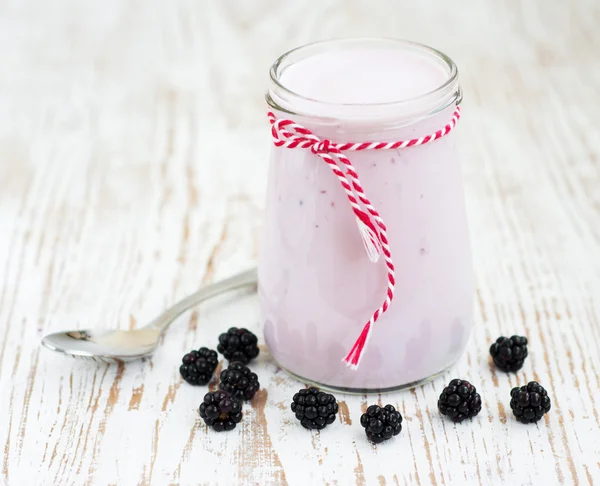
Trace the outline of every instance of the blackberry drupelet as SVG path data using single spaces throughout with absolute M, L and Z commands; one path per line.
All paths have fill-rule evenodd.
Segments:
M 526 337 L 514 335 L 509 338 L 502 336 L 497 339 L 490 347 L 490 353 L 496 366 L 500 369 L 506 372 L 513 372 L 521 369 L 528 354 L 527 346 L 528 342 Z
M 227 332 L 220 335 L 219 340 L 218 350 L 230 362 L 238 361 L 247 365 L 250 361 L 258 356 L 259 352 L 257 344 L 257 337 L 251 332 L 243 328 L 239 328 L 232 327 Z
M 402 425 L 403 416 L 391 405 L 387 405 L 383 408 L 377 405 L 371 405 L 361 417 L 360 422 L 365 429 L 366 434 L 369 440 L 377 444 L 389 439 L 399 434 L 402 429 Z
M 228 368 L 222 371 L 220 377 L 220 389 L 226 391 L 234 398 L 244 400 L 251 400 L 260 387 L 257 375 L 241 362 L 234 362 L 229 364 Z
M 459 379 L 453 379 L 443 391 L 440 396 L 438 402 L 438 409 L 444 415 L 446 415 L 455 422 L 459 423 L 466 419 L 476 416 L 481 410 L 482 406 L 481 397 L 477 392 L 475 387 L 467 381 Z
M 180 373 L 184 380 L 193 385 L 206 385 L 211 379 L 218 364 L 218 356 L 216 352 L 205 347 L 203 347 L 196 351 L 194 350 L 183 356 L 180 368 Z
M 517 420 L 523 423 L 533 423 L 539 421 L 545 413 L 549 412 L 551 408 L 551 401 L 546 390 L 538 383 L 533 381 L 524 386 L 516 387 L 511 390 L 511 400 L 510 405 Z
M 204 397 L 203 402 L 198 409 L 201 417 L 208 426 L 212 428 L 217 432 L 233 430 L 242 418 L 241 405 L 240 401 L 232 397 L 225 391 L 208 392 Z
M 308 389 L 301 389 L 294 395 L 291 409 L 295 414 L 296 418 L 300 421 L 302 426 L 307 429 L 322 429 L 335 421 L 338 410 L 338 405 L 334 396 L 328 393 L 322 392 L 316 388 L 312 387 Z

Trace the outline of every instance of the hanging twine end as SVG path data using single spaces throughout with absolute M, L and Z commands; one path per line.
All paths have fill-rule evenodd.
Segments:
M 359 366 L 365 348 L 366 348 L 371 332 L 371 322 L 368 322 L 364 327 L 360 335 L 349 353 L 345 357 L 342 361 L 349 367 L 353 370 L 357 370 Z
M 380 257 L 382 250 L 381 242 L 377 233 L 371 223 L 367 224 L 357 216 L 356 219 L 358 228 L 368 257 L 371 262 L 377 263 Z

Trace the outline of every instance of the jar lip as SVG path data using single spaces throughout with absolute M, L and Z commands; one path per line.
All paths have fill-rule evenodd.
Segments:
M 324 107 L 333 114 L 343 112 L 357 116 L 362 114 L 387 111 L 426 105 L 428 101 L 432 108 L 437 112 L 451 104 L 446 100 L 451 97 L 451 102 L 459 103 L 462 97 L 458 84 L 458 68 L 452 59 L 441 51 L 423 44 L 407 40 L 391 38 L 364 37 L 366 38 L 344 38 L 319 41 L 303 45 L 286 52 L 277 58 L 270 68 L 270 79 L 275 89 L 269 89 L 266 95 L 266 101 L 272 108 L 289 113 L 303 115 L 314 115 L 311 110 L 303 110 L 299 113 L 295 113 L 291 108 L 295 101 L 314 106 Z M 285 86 L 281 81 L 282 70 L 294 64 L 293 57 L 307 53 L 307 57 L 301 57 L 294 62 L 319 53 L 319 49 L 329 46 L 336 46 L 342 48 L 350 48 L 354 45 L 361 46 L 366 44 L 409 49 L 429 56 L 441 63 L 448 73 L 447 79 L 438 87 L 428 92 L 412 97 L 389 101 L 370 103 L 348 103 L 330 102 L 309 97 L 298 93 Z M 323 113 L 322 109 L 317 111 Z M 423 110 L 427 112 L 432 110 Z

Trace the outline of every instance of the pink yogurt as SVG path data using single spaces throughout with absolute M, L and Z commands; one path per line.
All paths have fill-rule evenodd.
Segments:
M 458 154 L 453 134 L 424 146 L 393 150 L 350 153 L 367 195 L 385 220 L 396 271 L 396 294 L 390 309 L 377 321 L 358 370 L 349 369 L 342 361 L 374 310 L 380 306 L 386 293 L 386 271 L 382 259 L 376 265 L 368 259 L 344 191 L 328 166 L 309 150 L 276 148 L 272 151 L 259 273 L 259 293 L 264 319 L 265 338 L 272 355 L 283 368 L 307 381 L 328 387 L 356 391 L 378 391 L 412 386 L 427 380 L 449 367 L 462 355 L 472 324 L 473 282 L 471 256 Z M 278 116 L 294 119 L 320 136 L 337 142 L 392 141 L 413 138 L 431 133 L 448 123 L 460 97 L 456 69 L 451 60 L 431 48 L 399 41 L 375 40 L 330 41 L 300 48 L 281 57 L 272 69 L 273 83 L 266 98 Z

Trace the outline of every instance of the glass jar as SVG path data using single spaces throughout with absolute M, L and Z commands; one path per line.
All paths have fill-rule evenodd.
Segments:
M 358 369 L 352 369 L 342 362 L 374 310 L 380 306 L 387 290 L 386 267 L 382 260 L 375 264 L 367 257 L 356 222 L 344 190 L 326 163 L 309 149 L 274 147 L 271 156 L 264 230 L 259 267 L 259 292 L 267 346 L 280 366 L 303 381 L 327 388 L 353 392 L 385 391 L 415 386 L 435 377 L 457 361 L 466 346 L 472 325 L 473 277 L 471 255 L 460 168 L 454 133 L 424 145 L 390 150 L 347 152 L 365 191 L 387 225 L 387 235 L 395 266 L 396 295 L 387 312 L 376 322 Z M 409 140 L 435 132 L 448 124 L 461 98 L 456 65 L 445 54 L 426 46 L 398 40 L 370 39 L 350 39 L 321 42 L 301 47 L 284 54 L 272 65 L 270 86 L 266 98 L 271 110 L 278 118 L 292 119 L 320 138 L 336 143 Z

